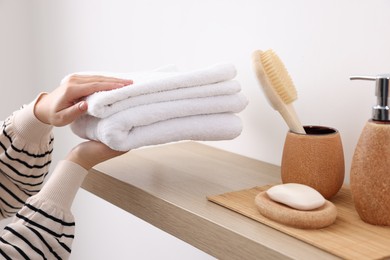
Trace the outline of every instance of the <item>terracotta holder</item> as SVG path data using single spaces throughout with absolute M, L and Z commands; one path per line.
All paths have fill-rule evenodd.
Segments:
M 339 191 L 344 181 L 345 168 L 343 148 L 341 140 L 340 133 L 335 129 L 323 126 L 303 126 L 307 134 L 299 134 L 288 131 L 285 141 L 281 165 L 281 174 L 283 183 L 298 183 L 307 185 L 315 189 L 319 192 L 328 200 Z

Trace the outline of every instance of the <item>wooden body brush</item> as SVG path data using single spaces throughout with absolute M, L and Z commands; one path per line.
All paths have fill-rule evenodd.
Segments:
M 289 127 L 290 131 L 302 134 L 306 134 L 304 129 L 299 120 L 292 103 L 297 99 L 297 93 L 294 84 L 283 63 L 275 53 L 273 50 L 264 51 L 258 50 L 252 54 L 252 63 L 257 77 L 272 107 L 279 112 Z

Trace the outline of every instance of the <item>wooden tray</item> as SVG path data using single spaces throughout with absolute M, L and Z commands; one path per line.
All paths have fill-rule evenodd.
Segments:
M 349 189 L 344 186 L 331 201 L 336 205 L 338 212 L 338 216 L 334 224 L 326 228 L 315 230 L 306 230 L 289 227 L 271 220 L 261 215 L 256 208 L 254 201 L 255 196 L 260 192 L 268 189 L 271 185 L 256 187 L 250 189 L 227 193 L 208 197 L 208 200 L 218 204 L 278 230 L 344 259 L 379 259 L 390 258 L 390 227 L 384 227 L 371 225 L 362 221 L 355 210 Z

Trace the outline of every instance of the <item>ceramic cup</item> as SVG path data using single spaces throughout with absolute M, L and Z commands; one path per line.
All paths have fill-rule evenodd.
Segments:
M 281 166 L 281 175 L 283 183 L 298 183 L 310 186 L 318 191 L 327 199 L 335 195 L 340 189 L 344 181 L 345 168 L 344 163 L 344 156 L 340 133 L 335 129 L 323 126 L 303 126 L 307 134 L 299 134 L 289 131 L 286 137 L 283 152 Z

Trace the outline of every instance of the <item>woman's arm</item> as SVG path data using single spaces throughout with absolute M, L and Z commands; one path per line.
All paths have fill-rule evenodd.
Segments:
M 90 168 L 99 163 L 122 154 L 123 152 L 114 151 L 101 143 L 93 141 L 89 141 L 79 145 L 72 150 L 66 158 L 66 160 L 60 161 L 50 178 L 40 192 L 28 199 L 24 207 L 16 214 L 15 221 L 4 229 L 3 233 L 0 237 L 0 254 L 7 259 L 22 259 L 27 256 L 32 259 L 67 259 L 71 252 L 71 247 L 74 237 L 75 222 L 70 209 L 75 196 Z
M 50 93 L 41 93 L 36 100 L 13 114 L 6 121 L 1 122 L 0 147 L 0 219 L 9 217 L 15 214 L 22 206 L 27 198 L 37 193 L 41 188 L 45 178 L 48 173 L 51 160 L 51 155 L 53 148 L 53 143 L 52 126 L 63 126 L 70 123 L 87 110 L 88 106 L 83 98 L 97 91 L 109 90 L 125 86 L 131 84 L 132 80 L 124 80 L 110 77 L 81 75 L 72 75 L 62 82 L 60 86 Z
M 3 122 L 1 122 L 0 145 L 0 219 L 12 216 L 22 207 L 27 198 L 35 194 L 41 189 L 44 179 L 48 173 L 51 160 L 51 156 L 53 148 L 53 143 L 52 126 L 40 122 L 34 115 L 34 109 L 35 101 L 15 112 Z
M 67 259 L 71 252 L 71 246 L 74 236 L 75 223 L 73 216 L 70 211 L 70 207 L 77 191 L 88 171 L 77 164 L 67 161 L 60 161 L 48 181 L 39 193 L 29 198 L 26 202 L 25 206 L 17 213 L 13 222 L 4 228 L 3 232 L 0 236 L 0 255 L 7 259 Z
M 74 230 L 75 224 L 73 216 L 70 211 L 71 204 L 81 184 L 89 169 L 99 163 L 123 153 L 114 151 L 101 143 L 93 141 L 87 141 L 75 147 L 64 160 L 59 163 L 42 189 L 37 193 L 42 184 L 37 185 L 33 192 L 37 194 L 30 197 L 30 193 L 24 194 L 27 196 L 16 197 L 14 193 L 27 192 L 25 187 L 30 187 L 32 180 L 22 181 L 16 184 L 5 174 L 0 174 L 0 183 L 4 186 L 4 191 L 0 190 L 1 200 L 5 190 L 9 199 L 17 201 L 18 205 L 23 204 L 25 198 L 29 197 L 22 208 L 15 216 L 13 223 L 6 226 L 0 236 L 0 256 L 6 259 L 67 259 L 71 252 L 71 246 L 74 236 Z M 61 86 L 51 93 L 42 95 L 38 98 L 36 104 L 28 106 L 28 113 L 25 117 L 23 112 L 20 117 L 16 114 L 4 123 L 4 129 L 18 122 L 28 122 L 20 130 L 17 126 L 15 131 L 27 140 L 25 145 L 36 148 L 27 153 L 37 161 L 30 165 L 25 164 L 23 160 L 16 160 L 8 158 L 10 168 L 20 164 L 29 169 L 29 175 L 33 168 L 43 169 L 49 166 L 50 160 L 46 161 L 41 158 L 50 158 L 52 142 L 51 134 L 45 134 L 43 129 L 37 129 L 42 127 L 49 131 L 50 125 L 61 126 L 68 124 L 85 112 L 88 106 L 81 98 L 94 92 L 116 88 L 126 85 L 131 84 L 131 81 L 95 76 L 79 76 L 75 75 L 68 78 Z M 41 141 L 46 140 L 49 135 L 48 150 L 42 153 L 38 151 L 37 140 Z M 1 159 L 6 157 L 10 154 L 14 155 L 15 151 L 5 153 L 9 150 L 5 147 Z M 17 192 L 10 192 L 9 184 L 13 184 L 20 190 Z M 19 147 L 20 142 L 12 142 L 7 147 Z M 44 135 L 32 134 L 33 129 Z M 6 141 L 9 134 L 5 134 L 1 139 Z M 44 178 L 47 173 L 47 168 L 44 174 L 38 178 Z M 24 175 L 17 178 L 28 178 Z M 11 205 L 13 211 L 18 210 Z M 25 149 L 19 153 L 25 154 Z

